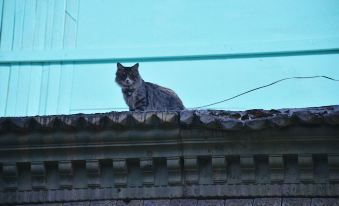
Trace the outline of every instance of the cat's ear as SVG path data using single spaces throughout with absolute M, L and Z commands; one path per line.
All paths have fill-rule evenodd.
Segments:
M 139 64 L 140 63 L 136 63 L 136 64 L 132 66 L 132 69 L 138 70 Z
M 120 71 L 120 69 L 124 69 L 124 66 L 118 62 L 117 63 L 117 67 Z

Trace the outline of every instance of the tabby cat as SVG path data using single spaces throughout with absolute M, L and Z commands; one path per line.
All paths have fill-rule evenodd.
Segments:
M 178 110 L 182 110 L 185 108 L 182 102 L 175 92 L 170 89 L 149 82 L 145 82 L 141 77 L 138 70 L 139 65 L 138 63 L 131 67 L 126 67 L 119 63 L 117 63 L 116 79 L 115 80 L 116 82 L 122 89 L 123 96 L 125 101 L 128 106 L 130 111 L 147 111 L 156 110 L 161 111 Z

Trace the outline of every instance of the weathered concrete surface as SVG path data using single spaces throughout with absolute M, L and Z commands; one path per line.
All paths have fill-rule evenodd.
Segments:
M 339 198 L 279 198 L 250 198 L 246 199 L 183 199 L 172 199 L 146 200 L 133 200 L 127 201 L 117 200 L 87 201 L 76 202 L 60 203 L 29 204 L 22 204 L 28 206 L 44 206 L 42 205 L 51 206 L 119 206 L 167 206 L 171 205 L 176 206 L 339 206 Z
M 224 206 L 225 204 L 225 200 L 220 199 L 216 199 L 214 200 L 198 200 L 198 206 Z
M 339 198 L 313 198 L 312 201 L 311 206 L 339 206 Z
M 254 198 L 253 206 L 281 206 L 281 198 L 256 198 L 255 200 Z
M 170 204 L 170 200 L 168 199 L 164 199 L 162 200 L 144 200 L 144 204 L 142 205 L 147 206 L 169 206 Z
M 253 206 L 253 199 L 228 199 L 227 201 L 226 199 L 225 206 Z
M 282 206 L 310 206 L 311 204 L 311 198 L 283 198 L 282 201 Z
M 174 199 L 170 201 L 170 206 L 196 206 L 197 204 L 197 200 L 195 199 Z
M 167 111 L 167 112 L 160 111 L 144 112 L 113 112 L 98 114 L 85 114 L 44 116 L 24 117 L 10 117 L 0 118 L 0 133 L 31 131 L 79 130 L 87 129 L 92 130 L 113 129 L 148 128 L 158 128 L 159 126 L 163 128 L 177 127 L 204 128 L 218 130 L 234 131 L 246 129 L 253 130 L 259 130 L 269 128 L 283 128 L 295 125 L 307 125 L 311 126 L 328 125 L 339 125 L 339 105 L 297 109 L 266 110 L 258 109 L 243 111 L 202 110 Z

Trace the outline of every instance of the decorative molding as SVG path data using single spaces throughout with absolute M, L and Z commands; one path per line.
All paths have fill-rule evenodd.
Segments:
M 197 184 L 199 181 L 198 161 L 197 157 L 184 157 L 184 168 L 185 180 L 185 184 L 191 185 L 192 184 Z
M 86 160 L 86 164 L 87 180 L 88 183 L 87 184 L 89 188 L 93 188 L 100 187 L 100 167 L 99 160 Z
M 32 189 L 35 190 L 46 189 L 46 175 L 45 166 L 43 162 L 32 162 L 31 165 L 31 170 L 32 180 L 31 178 L 32 185 Z
M 127 177 L 128 173 L 127 168 L 127 163 L 126 159 L 113 159 L 113 165 L 114 181 L 114 185 L 117 187 L 126 187 L 127 185 Z
M 226 182 L 227 178 L 226 160 L 225 156 L 212 156 L 212 161 L 213 179 L 213 183 L 218 184 L 222 184 Z
M 276 126 L 270 127 L 270 117 L 276 112 L 256 110 L 241 112 L 223 112 L 217 111 L 153 112 L 148 114 L 140 112 L 131 112 L 85 115 L 76 115 L 52 117 L 40 117 L 7 119 L 1 117 L 0 148 L 0 162 L 2 170 L 3 187 L 0 187 L 0 204 L 19 204 L 28 203 L 102 200 L 179 198 L 220 199 L 227 197 L 239 198 L 260 197 L 303 197 L 307 196 L 328 197 L 339 196 L 339 129 L 335 115 L 330 117 L 330 124 L 315 114 L 323 115 L 324 112 L 336 114 L 336 107 L 313 109 L 310 116 L 309 112 L 299 113 L 292 118 L 293 111 L 279 111 L 289 117 L 289 123 L 275 123 Z M 232 130 L 215 129 L 224 118 L 249 118 L 253 120 L 267 114 L 265 122 L 266 129 L 258 129 L 259 123 Z M 248 120 L 235 120 L 244 123 Z M 41 130 L 42 126 L 50 129 Z
M 16 164 L 15 162 L 13 163 L 3 163 L 3 173 L 4 189 L 7 190 L 16 190 L 18 187 L 18 169 Z
M 140 167 L 142 171 L 142 184 L 145 186 L 153 186 L 154 184 L 154 169 L 153 162 L 152 158 L 148 158 L 144 159 L 141 159 L 140 162 Z
M 181 166 L 180 161 L 181 161 L 179 157 L 168 157 L 167 160 L 168 178 L 168 184 L 171 185 L 181 185 L 182 183 Z
M 306 183 L 315 181 L 314 180 L 314 172 L 313 159 L 312 155 L 308 155 L 307 154 L 303 155 L 298 155 L 299 175 L 300 181 Z
M 209 130 L 227 131 L 231 132 L 238 131 L 246 132 L 248 130 L 254 131 L 263 130 L 270 128 L 275 129 L 303 126 L 334 126 L 339 125 L 339 104 L 332 106 L 299 109 L 264 110 L 230 111 L 218 112 L 210 110 L 194 110 L 172 111 L 165 112 L 159 111 L 137 112 L 113 112 L 98 114 L 85 114 L 63 115 L 45 116 L 23 117 L 6 117 L 0 118 L 0 133 L 4 134 L 14 132 L 18 133 L 23 132 L 29 132 L 33 130 L 39 132 L 68 131 L 74 131 L 93 130 L 97 131 L 110 130 L 127 130 L 134 129 L 138 130 L 149 129 L 180 129 L 195 128 Z
M 338 183 L 339 181 L 339 155 L 337 154 L 335 155 L 328 155 L 328 159 L 329 175 L 329 181 L 332 182 Z
M 272 183 L 280 183 L 284 181 L 284 164 L 283 155 L 269 155 L 269 162 L 270 174 L 270 178 Z
M 71 189 L 73 186 L 73 166 L 71 161 L 59 161 L 58 164 L 59 171 L 60 183 L 60 188 L 63 189 Z
M 333 185 L 323 184 L 316 185 L 302 184 L 274 185 L 270 184 L 254 184 L 242 185 L 235 184 L 231 185 L 186 185 L 184 188 L 175 186 L 159 187 L 147 187 L 143 189 L 138 187 L 118 188 L 95 188 L 75 189 L 67 190 L 69 189 L 30 191 L 14 191 L 0 192 L 1 201 L 2 205 L 7 205 L 26 204 L 30 202 L 34 202 L 34 204 L 41 203 L 69 202 L 94 200 L 105 200 L 109 199 L 114 200 L 119 200 L 123 199 L 127 202 L 132 199 L 177 199 L 182 198 L 186 199 L 190 198 L 203 199 L 235 199 L 240 198 L 247 199 L 255 197 L 272 197 L 291 198 L 291 191 L 293 191 L 293 197 L 315 197 L 320 198 L 339 197 L 339 184 L 331 184 Z M 267 192 L 263 195 L 263 191 Z M 318 195 L 314 195 L 316 191 Z M 95 194 L 95 199 L 93 197 Z
M 250 155 L 242 155 L 241 154 L 240 159 L 241 178 L 241 179 L 243 183 L 254 183 L 256 179 L 255 178 L 255 167 L 254 156 Z

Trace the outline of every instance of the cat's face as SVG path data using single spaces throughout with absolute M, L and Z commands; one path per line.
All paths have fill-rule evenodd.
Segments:
M 140 77 L 138 70 L 139 65 L 138 63 L 131 67 L 126 67 L 119 63 L 117 63 L 116 81 L 121 87 L 126 88 L 134 87 L 137 83 L 139 83 L 141 78 Z

